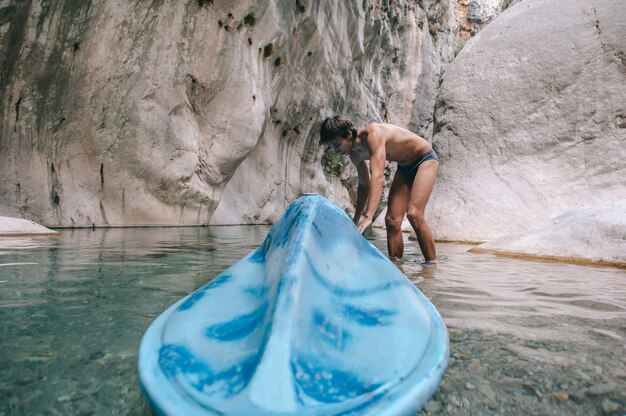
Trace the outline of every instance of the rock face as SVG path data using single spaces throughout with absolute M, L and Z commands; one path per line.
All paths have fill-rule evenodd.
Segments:
M 0 0 L 0 215 L 28 218 L 50 226 L 90 226 L 156 224 L 238 224 L 274 222 L 292 200 L 305 192 L 319 192 L 350 211 L 355 197 L 356 170 L 340 161 L 324 172 L 320 163 L 324 150 L 318 144 L 319 126 L 324 117 L 337 113 L 349 115 L 358 127 L 369 121 L 387 121 L 407 127 L 432 141 L 441 158 L 441 173 L 426 214 L 437 239 L 482 240 L 532 228 L 570 209 L 626 198 L 626 51 L 625 1 L 593 0 L 573 4 L 565 0 L 447 0 L 352 2 L 263 0 L 258 2 L 215 0 L 141 2 Z
M 626 200 L 621 200 L 609 204 L 589 206 L 572 210 L 553 219 L 536 229 L 497 238 L 474 248 L 470 251 L 502 253 L 510 255 L 523 256 L 572 261 L 581 261 L 626 267 L 626 222 L 624 218 L 626 211 Z
M 497 236 L 530 229 L 564 212 L 581 206 L 603 204 L 626 197 L 626 26 L 623 18 L 626 14 L 626 3 L 622 1 L 600 0 L 574 3 L 564 0 L 524 0 L 506 10 L 474 37 L 446 70 L 437 104 L 433 143 L 441 158 L 441 172 L 429 208 L 428 214 L 437 239 L 486 240 Z M 626 211 L 620 216 L 626 224 Z
M 288 203 L 304 192 L 325 193 L 348 208 L 350 194 L 339 178 L 325 178 L 320 167 L 319 126 L 323 117 L 336 113 L 355 115 L 354 122 L 390 120 L 429 137 L 438 83 L 444 39 L 434 44 L 431 34 L 439 30 L 454 35 L 453 12 L 440 14 L 452 23 L 433 29 L 428 14 L 412 1 L 391 2 L 261 1 L 192 0 L 139 3 L 5 0 L 0 3 L 0 46 L 3 58 L 0 74 L 0 214 L 31 218 L 50 226 L 70 226 L 156 224 L 228 224 L 274 222 Z
M 501 12 L 502 2 L 501 0 L 485 0 L 481 1 L 471 0 L 459 0 L 459 13 L 461 20 L 461 38 L 467 40 L 478 33 L 481 29 Z
M 14 236 L 37 235 L 51 235 L 58 234 L 58 232 L 47 228 L 36 223 L 35 222 L 19 218 L 1 217 L 0 215 L 0 236 Z

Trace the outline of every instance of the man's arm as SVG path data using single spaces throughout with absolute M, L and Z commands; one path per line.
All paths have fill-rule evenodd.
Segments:
M 357 168 L 358 174 L 358 178 L 359 182 L 357 190 L 357 199 L 354 217 L 353 218 L 354 225 L 358 225 L 359 221 L 367 202 L 369 191 L 369 170 L 364 160 L 356 163 L 354 159 L 353 161 Z
M 384 169 L 386 157 L 384 139 L 377 133 L 375 128 L 370 128 L 367 137 L 367 143 L 371 152 L 370 161 L 370 169 L 371 175 L 369 183 L 369 191 L 366 208 L 363 220 L 358 227 L 359 231 L 362 233 L 372 224 L 374 215 L 380 202 L 382 195 L 384 183 Z

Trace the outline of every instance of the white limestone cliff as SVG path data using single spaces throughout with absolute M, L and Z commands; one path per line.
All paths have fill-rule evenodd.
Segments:
M 387 119 L 426 134 L 432 129 L 432 113 L 439 77 L 440 57 L 432 41 L 427 13 L 412 1 L 366 2 L 289 1 L 233 2 L 222 0 L 197 0 L 144 3 L 62 1 L 54 4 L 36 1 L 3 0 L 0 6 L 0 43 L 4 58 L 0 73 L 0 195 L 0 214 L 33 219 L 51 226 L 266 223 L 274 221 L 288 204 L 301 193 L 335 189 L 334 198 L 348 210 L 350 192 L 338 179 L 325 177 L 320 166 L 319 125 L 324 117 L 339 112 L 354 115 L 355 123 Z

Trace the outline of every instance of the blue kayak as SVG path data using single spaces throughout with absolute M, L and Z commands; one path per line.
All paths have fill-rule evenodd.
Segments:
M 409 415 L 420 409 L 433 393 L 447 365 L 449 346 L 446 328 L 436 309 L 387 257 L 361 236 L 349 217 L 339 208 L 321 196 L 307 195 L 296 200 L 272 228 L 261 246 L 202 287 L 171 306 L 153 322 L 143 337 L 139 355 L 139 374 L 142 387 L 157 413 L 168 415 Z

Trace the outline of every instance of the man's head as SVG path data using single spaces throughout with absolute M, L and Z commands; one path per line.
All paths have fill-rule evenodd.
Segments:
M 336 116 L 327 118 L 323 121 L 320 131 L 320 143 L 332 147 L 339 153 L 348 154 L 351 147 L 352 142 L 356 137 L 357 131 L 349 120 L 341 116 L 337 115 Z

